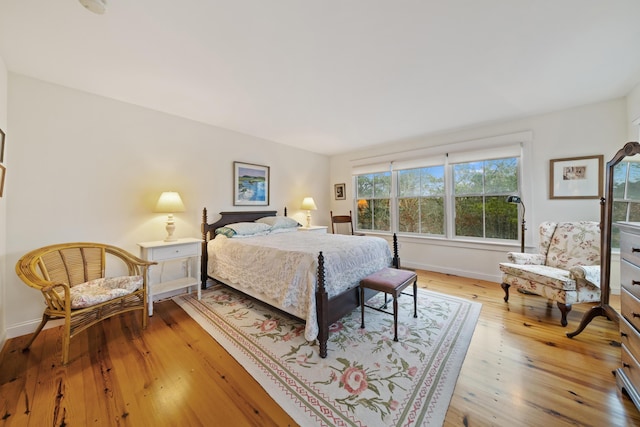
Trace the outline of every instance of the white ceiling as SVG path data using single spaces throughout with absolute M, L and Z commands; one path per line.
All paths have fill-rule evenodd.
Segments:
M 555 110 L 625 96 L 640 80 L 640 0 L 147 0 L 109 0 L 105 15 L 96 15 L 84 9 L 77 0 L 0 0 L 0 54 L 10 71 L 323 154 L 335 154 L 372 145 Z

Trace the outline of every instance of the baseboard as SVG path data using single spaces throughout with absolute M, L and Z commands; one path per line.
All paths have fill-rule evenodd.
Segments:
M 42 319 L 40 319 L 23 322 L 13 325 L 7 328 L 6 338 L 9 339 L 33 333 L 36 330 Z M 62 325 L 64 321 L 63 319 L 54 319 L 56 320 L 51 320 L 45 325 L 44 329 L 48 329 L 54 327 Z
M 402 267 L 436 272 L 446 274 L 470 278 L 492 282 L 499 283 L 501 282 L 501 275 L 499 274 L 494 275 L 482 274 L 477 272 L 464 270 L 460 269 L 444 268 L 440 266 L 407 262 L 402 262 Z

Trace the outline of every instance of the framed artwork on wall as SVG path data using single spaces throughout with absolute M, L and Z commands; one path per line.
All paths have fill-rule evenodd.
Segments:
M 234 187 L 233 191 L 234 197 L 234 205 L 239 206 L 264 206 L 269 205 L 270 169 L 268 166 L 257 165 L 248 163 L 238 162 L 233 162 L 234 168 Z
M 0 130 L 0 163 L 4 163 L 4 156 L 5 138 L 5 134 L 3 130 L 1 128 Z
M 345 183 L 341 183 L 339 184 L 335 184 L 334 186 L 335 200 L 346 200 Z
M 0 197 L 4 196 L 3 195 L 4 181 L 5 181 L 6 169 L 3 165 L 0 164 Z
M 550 199 L 596 199 L 602 197 L 603 193 L 603 155 L 595 155 L 593 156 L 588 156 L 558 159 L 554 159 L 550 160 Z

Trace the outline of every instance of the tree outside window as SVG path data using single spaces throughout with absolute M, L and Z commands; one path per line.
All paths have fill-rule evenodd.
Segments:
M 507 196 L 518 192 L 518 158 L 506 158 L 453 164 L 454 209 L 455 213 L 455 236 L 514 240 L 518 238 L 518 213 L 517 206 L 505 202 Z
M 381 172 L 356 176 L 356 197 L 358 201 L 356 220 L 356 228 L 363 230 L 391 231 L 390 199 L 391 195 L 391 172 Z

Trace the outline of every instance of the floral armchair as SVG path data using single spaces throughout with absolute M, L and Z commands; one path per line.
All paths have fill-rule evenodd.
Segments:
M 578 222 L 545 222 L 540 225 L 540 244 L 539 253 L 535 254 L 509 252 L 508 256 L 509 262 L 500 263 L 500 269 L 503 273 L 501 285 L 505 292 L 504 302 L 508 302 L 510 285 L 529 293 L 539 295 L 548 299 L 548 306 L 555 300 L 561 312 L 561 326 L 567 326 L 567 315 L 574 303 L 595 302 L 600 300 L 600 226 L 599 222 L 580 221 Z

